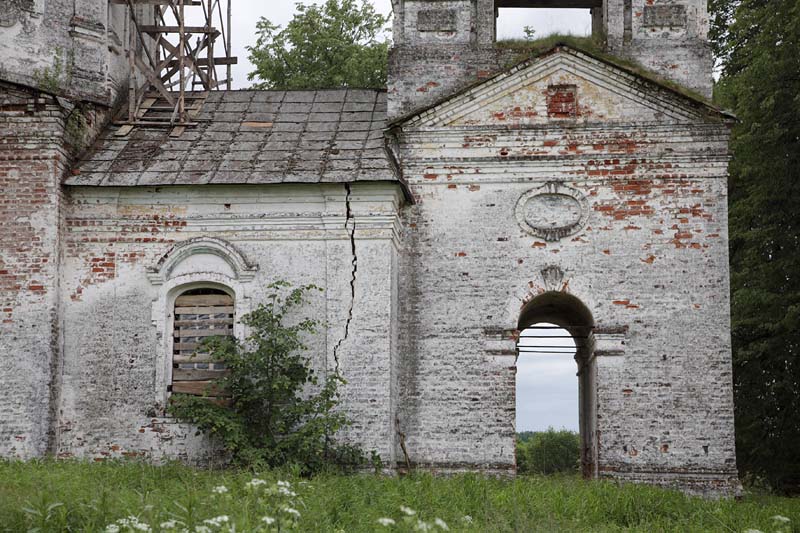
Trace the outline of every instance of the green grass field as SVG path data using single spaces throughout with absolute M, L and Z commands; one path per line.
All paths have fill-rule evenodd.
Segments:
M 443 531 L 445 524 L 450 531 L 490 532 L 611 531 L 675 532 L 728 531 L 800 532 L 800 499 L 748 494 L 742 501 L 708 501 L 650 487 L 583 481 L 575 477 L 523 477 L 507 480 L 465 475 L 444 478 L 421 474 L 398 479 L 368 475 L 322 475 L 306 482 L 286 472 L 265 472 L 256 476 L 249 472 L 199 470 L 175 464 L 157 467 L 136 462 L 98 463 L 40 461 L 28 463 L 0 462 L 0 531 L 238 531 L 369 532 L 380 531 Z M 385 517 L 397 522 L 384 527 L 378 522 Z

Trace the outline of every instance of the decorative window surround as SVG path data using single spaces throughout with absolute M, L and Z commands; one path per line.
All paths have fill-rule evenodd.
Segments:
M 152 305 L 152 322 L 157 331 L 158 349 L 156 356 L 155 403 L 157 412 L 164 413 L 168 396 L 167 387 L 171 378 L 173 315 L 176 297 L 189 290 L 203 288 L 215 288 L 230 294 L 234 300 L 234 320 L 233 333 L 236 338 L 243 339 L 247 333 L 244 326 L 238 320 L 252 309 L 249 285 L 258 271 L 258 267 L 250 265 L 241 253 L 230 244 L 220 239 L 198 238 L 188 240 L 174 246 L 149 272 L 148 276 L 152 284 L 160 287 L 159 295 Z M 204 261 L 209 255 L 223 260 L 214 262 Z
M 190 239 L 177 244 L 161 258 L 157 265 L 148 269 L 148 279 L 155 285 L 163 285 L 178 265 L 193 255 L 208 254 L 220 257 L 230 266 L 234 274 L 234 279 L 241 281 L 251 281 L 258 270 L 258 266 L 249 264 L 241 253 L 229 243 L 220 239 L 205 237 Z

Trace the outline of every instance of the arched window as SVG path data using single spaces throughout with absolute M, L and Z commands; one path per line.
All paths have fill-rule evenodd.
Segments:
M 215 396 L 211 381 L 222 377 L 226 370 L 223 364 L 211 361 L 209 354 L 203 353 L 201 344 L 208 336 L 233 336 L 234 316 L 234 298 L 223 290 L 212 288 L 198 288 L 185 291 L 176 298 L 174 306 L 172 363 L 169 392 Z

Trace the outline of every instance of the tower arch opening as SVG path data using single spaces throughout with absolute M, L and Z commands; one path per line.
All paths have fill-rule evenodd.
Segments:
M 580 458 L 582 475 L 586 478 L 596 477 L 597 454 L 596 439 L 596 370 L 593 357 L 594 345 L 593 331 L 594 320 L 590 311 L 578 298 L 565 292 L 550 291 L 537 296 L 522 307 L 517 327 L 520 333 L 517 345 L 517 369 L 531 358 L 542 358 L 555 356 L 561 358 L 573 357 L 577 365 L 578 387 L 577 401 L 578 421 L 578 430 L 580 437 Z M 521 408 L 517 402 L 516 409 Z
M 582 37 L 599 36 L 601 32 L 603 0 L 494 0 L 495 16 L 495 40 L 538 39 L 552 35 L 567 34 Z

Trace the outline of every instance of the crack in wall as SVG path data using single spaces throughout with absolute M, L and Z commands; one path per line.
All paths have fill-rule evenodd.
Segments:
M 348 338 L 349 334 L 350 325 L 352 321 L 355 301 L 355 286 L 358 267 L 358 259 L 356 251 L 355 232 L 356 226 L 355 219 L 352 212 L 351 201 L 352 190 L 349 183 L 344 184 L 346 193 L 345 200 L 346 215 L 345 224 L 345 230 L 349 229 L 349 236 L 351 248 L 351 273 L 350 284 L 351 298 L 343 335 L 334 347 L 333 353 L 335 368 L 335 372 L 339 374 L 339 350 L 344 341 Z

